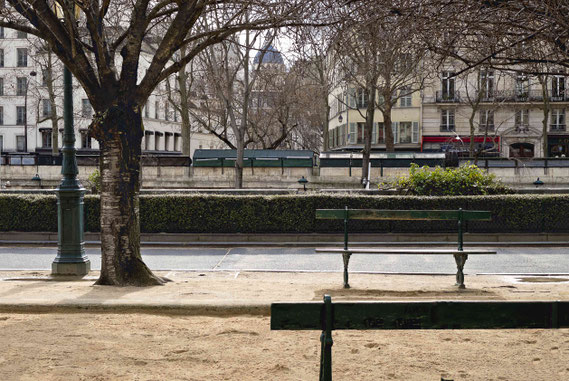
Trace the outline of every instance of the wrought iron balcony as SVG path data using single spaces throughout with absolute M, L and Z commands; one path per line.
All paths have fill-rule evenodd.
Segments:
M 442 125 L 441 123 L 440 128 L 440 132 L 454 132 L 455 130 L 455 125 Z
M 439 103 L 457 103 L 461 102 L 461 100 L 460 93 L 456 91 L 448 93 L 450 92 L 437 91 L 436 94 L 436 102 Z
M 566 131 L 566 125 L 564 124 L 551 124 L 550 127 L 550 131 Z

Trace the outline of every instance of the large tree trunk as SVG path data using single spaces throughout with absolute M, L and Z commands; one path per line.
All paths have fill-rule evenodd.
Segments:
M 100 278 L 95 284 L 102 285 L 133 286 L 161 285 L 164 280 L 154 275 L 142 260 L 140 250 L 140 230 L 139 205 L 141 141 L 143 136 L 142 121 L 139 107 L 131 105 L 119 104 L 108 109 L 98 121 L 93 124 L 94 134 L 100 142 L 100 166 L 102 186 L 101 195 L 101 240 L 102 262 Z

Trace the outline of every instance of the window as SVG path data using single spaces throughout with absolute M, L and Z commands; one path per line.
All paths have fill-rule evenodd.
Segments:
M 178 120 L 178 113 L 176 108 L 175 107 L 173 111 L 174 121 L 177 122 Z
M 51 103 L 49 99 L 42 99 L 42 116 L 45 117 L 51 116 Z
M 180 151 L 180 143 L 179 143 L 181 135 L 177 133 L 175 133 L 174 136 L 174 151 Z
M 455 131 L 455 119 L 454 110 L 441 110 L 441 124 L 440 128 L 441 132 L 454 131 Z
M 552 109 L 551 112 L 551 125 L 550 127 L 551 131 L 564 131 L 565 129 L 565 110 L 563 109 Z
M 3 96 L 4 94 L 4 82 L 3 78 L 0 77 L 0 96 Z
M 0 135 L 0 153 L 3 152 L 3 137 L 4 136 Z
M 4 39 L 5 38 L 4 27 L 0 27 L 0 39 Z
M 42 86 L 45 87 L 47 86 L 49 81 L 50 81 L 50 76 L 51 78 L 50 71 L 47 69 L 43 69 L 42 72 Z
M 493 131 L 494 129 L 494 111 L 492 110 L 481 110 L 480 113 L 479 129 L 482 131 Z
M 92 147 L 91 142 L 91 138 L 89 132 L 88 134 L 88 130 L 82 130 L 80 131 L 81 135 L 81 148 L 86 149 L 91 149 Z
M 148 101 L 147 101 L 144 108 L 144 114 L 145 118 L 149 118 L 149 108 Z
M 22 31 L 17 31 L 17 38 L 22 39 L 28 38 L 27 37 L 27 33 Z
M 4 49 L 0 49 L 0 67 L 4 67 L 5 66 L 4 59 Z
M 374 127 L 372 134 L 372 144 L 384 144 L 385 142 L 385 130 L 384 125 L 381 121 L 381 123 L 374 123 Z
M 26 48 L 18 48 L 17 51 L 17 66 L 20 67 L 27 67 L 28 51 Z
M 23 106 L 18 106 L 16 107 L 17 119 L 16 124 L 19 125 L 25 125 L 26 123 L 26 108 Z
M 516 98 L 521 99 L 526 99 L 529 95 L 530 85 L 529 78 L 528 76 L 523 74 L 519 74 L 516 79 L 515 87 L 516 91 Z
M 489 99 L 493 98 L 494 94 L 494 71 L 488 70 L 481 70 L 479 80 L 480 78 L 479 88 L 482 99 Z
M 419 122 L 392 122 L 392 128 L 394 143 L 406 144 L 419 142 Z
M 523 109 L 521 110 L 517 110 L 515 114 L 515 128 L 517 132 L 526 132 L 529 126 L 529 109 Z
M 551 88 L 551 94 L 552 100 L 563 100 L 565 92 L 565 77 L 561 75 L 557 75 L 552 77 Z
M 18 77 L 17 80 L 16 95 L 21 96 L 25 96 L 27 91 L 27 78 L 23 77 Z
M 167 151 L 169 150 L 170 140 L 170 135 L 169 133 L 165 133 L 164 150 Z
M 442 100 L 455 100 L 455 72 L 446 71 L 442 73 Z
M 89 99 L 82 99 L 82 117 L 85 118 L 91 118 L 93 115 L 93 113 L 91 105 L 89 101 Z
M 400 90 L 400 107 L 411 107 L 412 105 L 412 95 L 411 88 L 409 87 L 405 87 Z
M 155 119 L 159 119 L 159 102 L 157 101 L 155 101 L 155 108 L 154 112 L 155 110 L 154 117 Z
M 161 143 L 160 136 L 160 135 L 157 131 L 155 134 L 155 151 L 158 151 Z
M 0 106 L 0 125 L 3 125 L 4 124 L 4 120 L 3 116 L 4 118 L 3 111 L 3 106 Z
M 168 121 L 169 119 L 169 103 L 167 100 L 164 105 L 165 107 L 165 120 Z
M 412 123 L 410 122 L 400 122 L 399 125 L 399 134 L 398 132 L 399 139 L 399 143 L 411 143 L 412 139 Z
M 26 150 L 25 147 L 25 137 L 21 135 L 17 136 L 16 137 L 16 141 L 17 151 L 19 152 L 23 152 Z
M 365 88 L 358 88 L 355 93 L 356 99 L 356 107 L 361 109 L 362 108 L 367 108 L 368 102 L 368 94 Z
M 41 130 L 42 140 L 42 148 L 51 148 L 52 146 L 52 130 L 50 129 L 43 129 Z

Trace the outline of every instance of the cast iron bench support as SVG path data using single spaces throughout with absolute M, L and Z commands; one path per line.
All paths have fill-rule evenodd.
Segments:
M 330 295 L 324 295 L 324 302 L 282 303 L 271 303 L 271 330 L 322 330 L 321 338 L 320 381 L 332 381 L 332 330 L 346 329 L 361 330 L 453 329 L 530 329 L 569 328 L 569 302 L 551 301 L 440 301 L 418 302 L 384 302 L 380 301 L 366 302 L 344 302 L 332 303 Z
M 434 254 L 453 254 L 457 266 L 456 285 L 461 289 L 465 288 L 464 281 L 464 266 L 469 255 L 496 254 L 496 250 L 472 249 L 464 250 L 463 231 L 463 221 L 468 220 L 476 220 L 487 221 L 491 220 L 491 213 L 486 211 L 442 210 L 388 210 L 366 209 L 349 209 L 346 205 L 345 209 L 316 209 L 316 219 L 344 219 L 344 249 L 334 248 L 316 248 L 315 252 L 334 253 L 341 253 L 343 257 L 344 271 L 344 288 L 349 288 L 348 275 L 349 260 L 352 254 L 415 254 L 419 255 Z M 349 219 L 374 220 L 456 220 L 458 224 L 458 246 L 457 250 L 411 249 L 389 249 L 355 248 L 348 248 L 348 223 Z

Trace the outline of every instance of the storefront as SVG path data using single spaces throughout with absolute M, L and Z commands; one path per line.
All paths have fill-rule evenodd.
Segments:
M 554 136 L 549 135 L 548 138 L 548 151 L 549 157 L 568 157 L 569 147 L 569 135 L 560 135 Z

